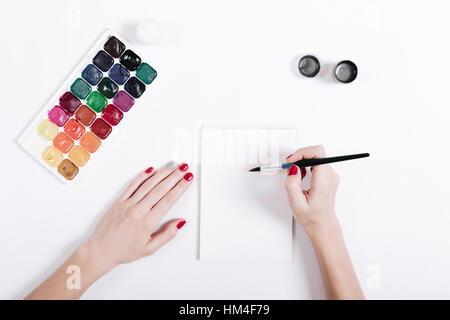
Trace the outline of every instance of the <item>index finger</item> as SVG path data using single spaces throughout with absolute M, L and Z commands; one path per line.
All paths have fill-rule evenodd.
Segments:
M 165 215 L 172 207 L 190 186 L 194 177 L 192 173 L 188 171 L 183 177 L 177 184 L 158 201 L 150 211 L 146 218 L 146 220 L 150 228 L 156 228 L 160 223 L 160 222 Z
M 286 159 L 288 163 L 290 163 L 304 159 L 318 158 L 322 158 L 325 157 L 325 150 L 323 145 L 317 145 L 315 146 L 310 146 L 303 148 L 298 149 L 296 152 L 291 155 Z

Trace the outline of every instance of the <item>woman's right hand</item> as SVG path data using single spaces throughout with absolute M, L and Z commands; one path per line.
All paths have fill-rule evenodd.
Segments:
M 322 277 L 326 295 L 330 299 L 365 299 L 347 250 L 341 229 L 335 214 L 335 197 L 339 181 L 337 174 L 329 165 L 320 165 L 312 167 L 311 188 L 307 191 L 302 191 L 301 186 L 302 177 L 306 174 L 305 169 L 301 170 L 293 164 L 289 169 L 286 181 L 286 188 L 290 204 L 295 218 L 304 228 L 312 242 L 315 251 Z M 323 146 L 313 146 L 299 149 L 293 154 L 287 158 L 287 162 L 294 162 L 303 159 L 326 157 Z
M 316 232 L 336 225 L 337 221 L 335 213 L 335 197 L 339 181 L 339 177 L 330 165 L 322 165 L 311 167 L 312 174 L 310 188 L 307 192 L 301 189 L 302 178 L 305 176 L 305 170 L 293 165 L 289 169 L 285 184 L 289 202 L 296 220 L 303 226 L 310 237 Z M 318 158 L 325 158 L 325 151 L 323 146 L 312 146 L 299 149 L 286 159 L 290 163 L 303 159 Z

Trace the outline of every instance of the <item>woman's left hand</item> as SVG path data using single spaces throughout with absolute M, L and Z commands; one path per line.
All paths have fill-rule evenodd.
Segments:
M 171 162 L 161 169 L 157 171 L 150 167 L 136 178 L 103 216 L 90 238 L 83 244 L 91 254 L 100 259 L 105 266 L 112 268 L 120 264 L 127 263 L 152 254 L 165 244 L 176 236 L 180 228 L 187 222 L 181 218 L 171 220 L 160 228 L 161 220 L 192 183 L 193 177 L 192 173 L 188 172 L 188 164 L 177 164 Z
M 162 246 L 174 238 L 187 221 L 181 218 L 173 219 L 160 227 L 161 221 L 166 214 L 192 183 L 193 174 L 188 171 L 188 164 L 176 164 L 171 162 L 157 172 L 151 167 L 140 174 L 114 203 L 101 219 L 91 236 L 79 246 L 64 264 L 45 281 L 28 295 L 26 299 L 77 299 L 98 279 L 118 265 L 131 262 L 154 253 Z

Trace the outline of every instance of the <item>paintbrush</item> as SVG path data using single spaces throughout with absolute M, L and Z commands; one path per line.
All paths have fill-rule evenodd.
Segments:
M 295 162 L 289 163 L 285 163 L 273 165 L 267 165 L 254 168 L 249 170 L 251 172 L 259 172 L 279 170 L 286 169 L 293 165 L 297 165 L 299 167 L 307 167 L 314 166 L 331 163 L 344 161 L 356 159 L 360 158 L 369 157 L 369 153 L 362 153 L 358 154 L 339 156 L 333 157 L 319 158 L 303 159 Z

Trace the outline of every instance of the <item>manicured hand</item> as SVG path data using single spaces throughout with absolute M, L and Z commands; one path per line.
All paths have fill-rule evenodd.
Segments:
M 330 165 L 322 165 L 311 167 L 311 182 L 309 191 L 303 191 L 301 188 L 302 179 L 305 174 L 304 169 L 300 170 L 297 166 L 292 165 L 288 171 L 285 185 L 289 201 L 291 207 L 295 218 L 305 229 L 309 233 L 323 226 L 327 226 L 336 222 L 335 209 L 335 197 L 339 181 L 338 176 Z M 298 149 L 295 153 L 288 157 L 287 161 L 291 163 L 302 159 L 319 158 L 325 157 L 324 146 L 311 146 L 304 148 Z
M 188 165 L 172 163 L 157 171 L 151 167 L 144 171 L 132 182 L 101 219 L 91 236 L 78 247 L 73 253 L 53 274 L 30 293 L 25 299 L 77 299 L 97 280 L 116 266 L 120 264 L 127 263 L 152 254 L 176 236 L 179 230 L 185 225 L 186 221 L 181 218 L 174 219 L 160 227 L 161 221 L 165 215 L 192 183 L 193 174 L 188 171 Z
M 310 189 L 306 191 L 301 190 L 301 182 L 306 170 L 300 170 L 297 166 L 293 165 L 289 168 L 286 180 L 286 189 L 294 217 L 303 226 L 311 241 L 315 251 L 324 286 L 326 296 L 330 299 L 364 299 L 363 293 L 348 253 L 340 226 L 335 213 L 335 198 L 339 180 L 338 176 L 330 165 L 320 165 L 311 167 L 311 178 Z M 287 162 L 294 162 L 302 159 L 319 158 L 325 157 L 324 146 L 312 146 L 299 149 L 293 154 L 287 158 Z
M 169 241 L 174 238 L 187 221 L 181 218 L 174 219 L 160 227 L 161 221 L 168 211 L 191 185 L 194 175 L 188 171 L 188 164 L 180 164 L 170 163 L 158 171 L 151 167 L 137 177 L 128 187 L 101 219 L 92 235 L 83 245 L 105 265 L 111 268 L 119 264 L 127 263 L 152 254 Z

